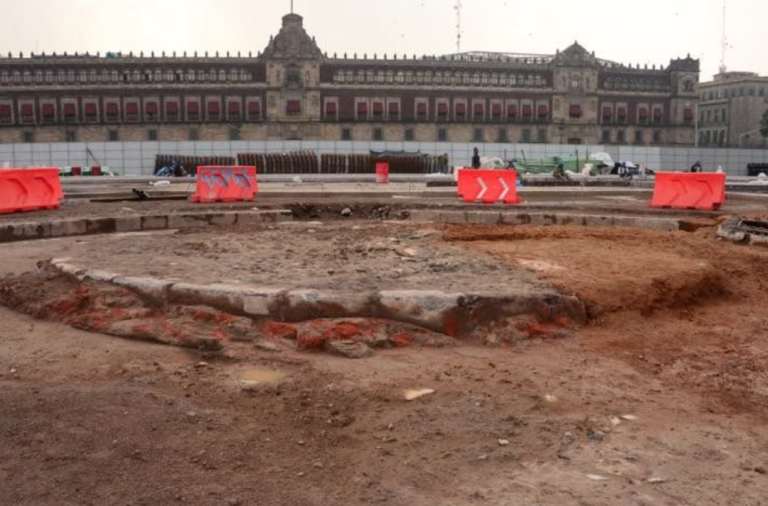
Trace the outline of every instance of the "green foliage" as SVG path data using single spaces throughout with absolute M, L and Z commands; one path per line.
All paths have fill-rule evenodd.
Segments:
M 763 138 L 768 138 L 768 110 L 766 110 L 763 114 L 760 124 L 760 132 Z

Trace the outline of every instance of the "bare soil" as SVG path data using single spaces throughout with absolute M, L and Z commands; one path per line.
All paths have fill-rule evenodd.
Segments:
M 524 269 L 589 302 L 592 322 L 567 339 L 527 341 L 513 347 L 394 348 L 357 361 L 284 349 L 272 351 L 246 343 L 234 344 L 221 351 L 198 351 L 113 338 L 31 318 L 0 307 L 0 504 L 27 505 L 326 505 L 618 505 L 760 505 L 768 495 L 768 349 L 768 285 L 768 251 L 714 241 L 712 228 L 675 234 L 630 230 L 525 227 L 445 227 L 443 236 L 468 255 L 490 255 L 515 270 Z M 75 239 L 3 245 L 0 275 L 32 270 L 38 260 L 68 254 L 80 246 Z M 259 387 L 240 380 L 253 368 L 286 372 L 283 381 Z M 403 399 L 404 388 L 436 391 L 410 402 Z

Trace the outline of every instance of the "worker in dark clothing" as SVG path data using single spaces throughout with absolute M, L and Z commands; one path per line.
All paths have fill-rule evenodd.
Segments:
M 558 181 L 567 181 L 571 179 L 566 172 L 564 164 L 562 161 L 557 164 L 555 169 L 553 172 L 553 177 Z
M 472 159 L 472 168 L 477 169 L 481 168 L 481 162 L 478 148 L 474 148 L 474 153 Z
M 700 161 L 696 161 L 692 167 L 691 166 L 690 172 L 693 173 L 701 172 L 703 171 L 701 162 Z

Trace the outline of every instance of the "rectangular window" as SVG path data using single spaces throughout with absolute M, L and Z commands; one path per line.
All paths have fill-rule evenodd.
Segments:
M 656 144 L 660 144 L 661 142 L 661 132 L 659 131 L 654 131 L 653 136 L 653 143 Z
M 158 131 L 155 129 L 149 129 L 148 132 L 148 140 L 151 141 L 157 141 L 158 139 Z
M 522 142 L 525 143 L 530 143 L 531 141 L 531 130 L 529 129 L 524 129 L 522 132 Z
M 625 131 L 623 130 L 619 130 L 617 133 L 617 142 L 620 143 L 624 143 L 625 141 Z
M 232 141 L 237 141 L 241 140 L 241 129 L 238 127 L 230 127 L 229 130 L 229 140 Z
M 372 136 L 374 141 L 382 141 L 384 137 L 382 128 L 374 128 L 373 131 L 373 136 Z
M 34 141 L 34 133 L 32 132 L 23 132 L 23 143 L 33 143 Z
M 353 140 L 352 139 L 352 134 L 351 129 L 347 128 L 343 128 L 341 131 L 341 139 L 345 141 Z
M 119 141 L 119 134 L 117 130 L 109 130 L 108 133 L 108 141 L 111 142 L 115 142 Z
M 67 136 L 63 139 L 67 142 L 75 142 L 75 132 L 67 132 L 66 135 Z
M 611 139 L 611 134 L 610 130 L 603 130 L 602 135 L 602 142 L 606 143 L 610 143 Z
M 722 109 L 721 116 L 722 122 L 725 123 L 727 122 L 727 118 L 726 109 Z
M 301 105 L 301 101 L 296 100 L 294 101 L 286 101 L 286 114 L 289 116 L 295 116 L 300 115 L 302 110 Z
M 569 112 L 569 117 L 572 119 L 578 119 L 582 117 L 582 109 L 580 105 L 578 105 L 572 104 L 574 105 L 570 105 Z
M 482 128 L 475 128 L 473 134 L 473 141 L 476 142 L 483 142 L 484 140 L 484 132 Z
M 197 141 L 199 138 L 199 134 L 198 129 L 192 128 L 194 129 L 189 129 L 189 140 L 192 141 Z
M 407 128 L 404 135 L 405 141 L 414 141 L 415 136 L 414 134 L 414 130 L 410 128 Z
M 546 143 L 547 141 L 547 130 L 543 128 L 542 128 L 538 130 L 537 139 L 538 143 Z
M 439 142 L 445 142 L 448 140 L 447 129 L 443 128 L 439 128 L 437 134 L 437 138 Z
M 507 129 L 503 128 L 499 128 L 501 129 L 498 129 L 497 138 L 497 142 L 501 143 L 505 143 L 508 142 L 508 133 Z
M 644 142 L 644 131 L 642 130 L 636 130 L 635 133 L 635 144 L 643 144 Z

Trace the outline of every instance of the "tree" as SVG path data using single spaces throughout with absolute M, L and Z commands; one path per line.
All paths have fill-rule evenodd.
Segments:
M 763 114 L 761 119 L 760 126 L 760 132 L 763 138 L 764 138 L 768 139 L 768 108 Z

